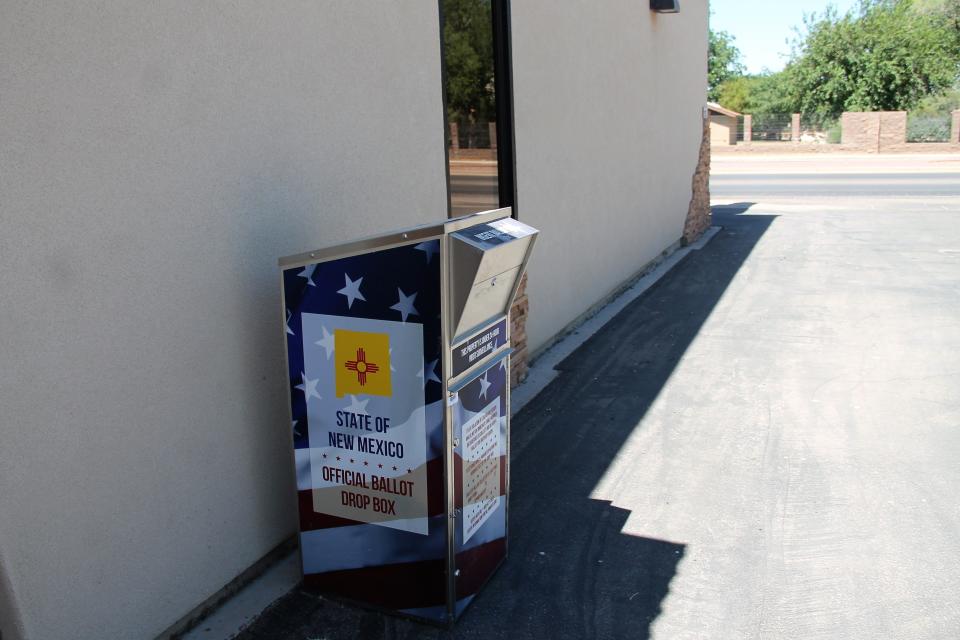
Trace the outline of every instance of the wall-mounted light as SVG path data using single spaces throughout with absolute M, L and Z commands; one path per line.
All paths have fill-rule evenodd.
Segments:
M 650 10 L 661 13 L 679 13 L 680 9 L 679 0 L 650 0 Z

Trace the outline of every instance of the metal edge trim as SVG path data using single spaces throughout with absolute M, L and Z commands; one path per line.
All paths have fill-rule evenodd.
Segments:
M 277 263 L 284 269 L 350 256 L 378 249 L 383 249 L 433 238 L 467 227 L 510 216 L 510 207 L 467 215 L 441 223 L 431 223 L 412 227 L 405 230 L 396 230 L 334 245 L 330 245 L 280 258 Z
M 282 269 L 293 268 L 299 266 L 357 255 L 375 250 L 380 250 L 437 237 L 443 234 L 443 224 L 432 224 L 401 231 L 395 231 L 380 235 L 368 237 L 337 245 L 332 245 L 282 258 L 277 262 Z
M 505 311 L 498 314 L 491 319 L 486 320 L 472 327 L 468 330 L 454 336 L 451 342 L 451 350 L 468 341 L 477 334 L 485 332 L 501 321 L 506 320 L 507 328 L 507 340 L 506 345 L 509 346 L 509 309 L 512 305 L 512 300 L 510 305 Z M 474 367 L 470 366 L 459 374 L 449 376 L 451 380 L 462 376 L 465 372 Z M 498 353 L 501 349 L 497 349 L 494 353 Z M 483 359 L 490 358 L 490 354 Z
M 506 404 L 505 464 L 504 515 L 505 545 L 503 562 L 509 555 L 509 530 L 510 522 L 509 503 L 510 493 L 511 457 L 511 442 L 512 420 L 511 411 L 512 351 L 507 356 L 507 361 L 506 366 L 507 374 L 507 378 L 505 382 Z M 510 324 L 508 321 L 508 328 Z
M 471 376 L 472 372 L 486 369 L 488 364 L 499 362 L 506 355 L 514 352 L 509 340 L 509 330 L 507 330 L 507 342 L 502 346 L 487 356 L 456 376 L 449 379 L 449 385 L 451 392 L 458 391 L 464 386 L 464 381 Z
M 446 545 L 446 606 L 448 623 L 452 624 L 455 618 L 456 605 L 455 560 L 454 552 L 455 546 L 455 530 L 457 523 L 455 516 L 455 486 L 453 474 L 455 468 L 454 459 L 452 409 L 448 401 L 449 396 L 447 374 L 450 370 L 452 358 L 451 338 L 447 323 L 441 321 L 443 375 L 442 379 L 443 417 L 444 474 Z M 450 243 L 449 235 L 445 235 L 440 238 L 441 282 L 441 318 L 446 318 L 450 311 L 450 300 L 447 294 L 450 278 Z
M 480 374 L 491 369 L 513 353 L 513 349 L 509 345 L 505 345 L 505 348 L 496 351 L 497 357 L 482 362 L 472 367 L 466 371 L 458 378 L 456 383 L 450 385 L 448 389 L 449 394 L 457 393 L 474 380 Z
M 502 218 L 511 217 L 511 207 L 500 208 L 479 212 L 458 218 L 452 219 L 444 224 L 444 232 L 449 234 L 476 225 L 491 222 Z
M 289 345 L 287 336 L 286 297 L 284 275 L 282 270 L 279 275 L 280 287 L 280 307 L 283 350 L 283 375 L 286 382 L 284 389 L 287 424 L 292 424 L 292 405 L 290 391 L 292 382 L 289 378 Z M 292 425 L 287 433 L 289 444 L 289 456 L 292 473 L 292 480 L 295 488 L 297 485 L 296 452 Z M 296 536 L 297 540 L 296 551 L 298 558 L 298 566 L 302 580 L 303 574 L 303 560 L 300 540 L 301 532 L 299 522 L 299 505 L 294 497 L 293 504 L 298 513 L 298 522 Z
M 534 247 L 539 237 L 539 231 L 532 235 L 523 262 L 521 263 L 519 272 L 510 295 L 509 302 L 507 309 L 507 314 L 509 320 L 509 312 L 512 308 L 515 301 L 522 280 L 526 272 L 527 266 L 532 255 Z M 508 325 L 510 324 L 508 320 Z

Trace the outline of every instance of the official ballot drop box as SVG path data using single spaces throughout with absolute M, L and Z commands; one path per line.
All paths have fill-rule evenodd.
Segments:
M 300 548 L 305 585 L 342 599 L 441 624 L 452 624 L 506 557 L 509 446 L 510 308 L 538 231 L 511 218 L 508 207 L 280 259 L 300 528 Z

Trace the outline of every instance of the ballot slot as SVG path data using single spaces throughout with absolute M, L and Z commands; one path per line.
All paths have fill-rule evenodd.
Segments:
M 450 234 L 451 333 L 456 341 L 497 316 L 507 312 L 516 292 L 520 278 L 538 232 L 533 228 L 511 218 L 497 220 L 468 227 Z

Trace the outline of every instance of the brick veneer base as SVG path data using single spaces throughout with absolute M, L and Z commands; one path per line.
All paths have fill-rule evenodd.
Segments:
M 525 273 L 522 277 L 516 297 L 510 313 L 511 329 L 511 345 L 514 351 L 511 361 L 511 387 L 515 387 L 526 378 L 529 366 L 529 352 L 527 346 L 526 323 L 529 307 L 527 292 L 527 274 Z
M 710 157 L 711 150 L 709 126 L 709 120 L 703 119 L 703 131 L 697 165 L 692 180 L 692 195 L 683 231 L 682 241 L 686 245 L 695 241 L 711 226 L 710 196 L 709 191 Z

